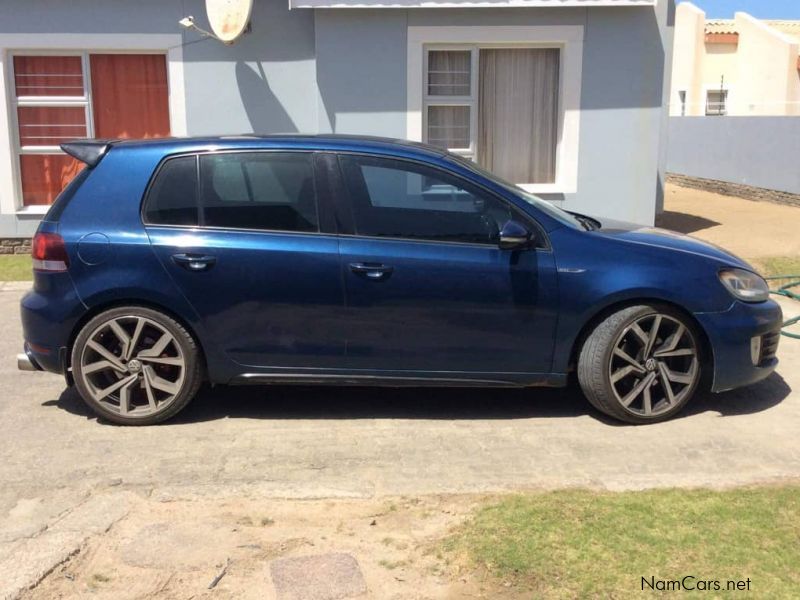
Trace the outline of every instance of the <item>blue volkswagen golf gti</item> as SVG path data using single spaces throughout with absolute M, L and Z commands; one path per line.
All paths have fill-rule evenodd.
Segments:
M 152 424 L 170 418 L 189 403 L 203 381 L 219 384 L 303 383 L 344 385 L 533 387 L 566 385 L 573 371 L 589 403 L 616 419 L 636 424 L 662 421 L 680 412 L 701 385 L 718 392 L 758 382 L 774 371 L 782 316 L 763 279 L 747 263 L 712 245 L 672 232 L 613 223 L 564 212 L 456 156 L 428 146 L 391 140 L 335 136 L 240 137 L 135 141 L 76 141 L 61 148 L 87 165 L 50 208 L 33 240 L 34 288 L 21 301 L 25 353 L 18 356 L 19 368 L 63 373 L 97 415 L 120 424 Z

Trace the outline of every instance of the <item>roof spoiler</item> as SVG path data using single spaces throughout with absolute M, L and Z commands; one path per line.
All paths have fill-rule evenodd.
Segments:
M 78 140 L 61 144 L 60 147 L 64 152 L 80 161 L 85 163 L 90 168 L 94 167 L 100 162 L 107 152 L 111 149 L 112 145 L 116 140 L 105 140 L 93 139 L 91 140 Z

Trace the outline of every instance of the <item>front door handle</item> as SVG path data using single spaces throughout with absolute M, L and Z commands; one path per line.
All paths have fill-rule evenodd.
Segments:
M 384 280 L 388 278 L 394 270 L 392 266 L 375 263 L 366 263 L 356 262 L 349 265 L 352 272 L 367 279 L 376 281 L 380 280 Z
M 178 265 L 190 271 L 200 272 L 210 269 L 216 262 L 215 256 L 187 253 L 178 254 L 172 255 L 172 260 Z

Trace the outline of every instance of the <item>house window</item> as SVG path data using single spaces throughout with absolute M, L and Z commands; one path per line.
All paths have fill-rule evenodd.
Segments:
M 169 136 L 167 77 L 165 56 L 157 54 L 98 54 L 81 53 L 70 55 L 15 55 L 13 59 L 14 95 L 17 126 L 17 149 L 22 206 L 48 205 L 84 165 L 60 151 L 60 144 L 70 140 L 84 138 L 127 138 Z
M 557 48 L 523 48 L 435 47 L 426 49 L 426 74 L 423 104 L 425 141 L 471 159 L 500 176 L 517 183 L 550 184 L 556 182 L 556 164 L 560 110 L 559 97 L 561 49 Z
M 723 116 L 727 114 L 727 106 L 728 90 L 708 90 L 706 100 L 706 116 Z

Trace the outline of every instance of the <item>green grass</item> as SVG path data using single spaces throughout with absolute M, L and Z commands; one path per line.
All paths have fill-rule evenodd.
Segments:
M 29 254 L 24 254 L 20 255 L 0 255 L 0 281 L 28 281 L 32 279 L 32 272 L 31 259 Z
M 676 581 L 688 575 L 722 582 L 722 593 L 695 592 L 689 596 L 722 597 L 728 580 L 751 580 L 752 598 L 800 598 L 800 486 L 742 489 L 720 492 L 705 490 L 664 490 L 622 493 L 600 493 L 585 491 L 568 491 L 508 497 L 483 508 L 442 543 L 444 555 L 466 569 L 488 573 L 488 584 L 495 583 L 500 591 L 510 584 L 514 590 L 545 598 L 610 597 L 642 596 L 642 577 Z
M 754 264 L 765 277 L 775 277 L 785 275 L 796 275 L 800 276 L 800 257 L 767 257 L 753 260 Z

